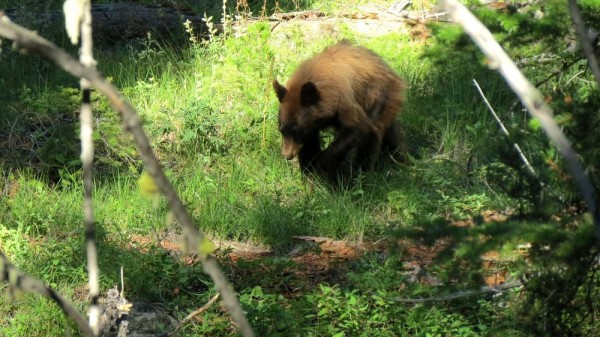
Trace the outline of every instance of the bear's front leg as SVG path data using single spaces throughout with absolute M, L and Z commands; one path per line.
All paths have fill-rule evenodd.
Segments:
M 381 142 L 376 132 L 370 132 L 363 137 L 357 149 L 356 154 L 355 162 L 357 167 L 364 171 L 369 171 L 373 169 L 378 159 L 381 147 Z
M 298 154 L 299 163 L 302 173 L 313 173 L 317 171 L 318 162 L 318 158 L 322 152 L 321 145 L 320 137 L 318 131 L 314 131 L 304 137 L 303 144 Z
M 321 169 L 328 179 L 334 182 L 343 177 L 343 165 L 345 160 L 349 153 L 353 148 L 357 147 L 363 135 L 362 131 L 354 129 L 342 129 L 337 134 L 335 138 L 327 148 L 319 155 L 318 162 Z

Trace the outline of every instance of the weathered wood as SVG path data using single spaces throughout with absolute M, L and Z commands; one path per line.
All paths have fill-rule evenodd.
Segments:
M 139 4 L 119 3 L 114 4 L 92 5 L 93 23 L 93 32 L 102 38 L 110 38 L 125 39 L 133 37 L 143 37 L 150 31 L 163 37 L 169 37 L 175 34 L 179 34 L 184 31 L 184 23 L 189 20 L 196 34 L 201 35 L 208 35 L 208 28 L 202 16 L 195 15 L 192 11 L 160 6 Z
M 197 15 L 190 10 L 176 8 L 165 6 L 130 3 L 116 3 L 112 4 L 92 4 L 92 28 L 95 41 L 114 42 L 121 40 L 139 37 L 145 37 L 148 32 L 152 32 L 154 36 L 163 38 L 182 37 L 185 30 L 184 23 L 189 20 L 195 34 L 201 36 L 208 36 L 209 30 L 201 15 Z M 49 26 L 64 25 L 64 16 L 61 10 L 53 10 L 42 13 L 36 13 L 35 20 Z M 31 22 L 24 22 L 32 19 L 33 15 L 17 10 L 5 10 L 6 15 L 13 21 L 24 26 L 31 26 Z

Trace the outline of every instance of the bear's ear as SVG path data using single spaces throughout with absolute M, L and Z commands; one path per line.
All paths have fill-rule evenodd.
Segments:
M 321 99 L 320 94 L 316 86 L 313 82 L 309 81 L 310 82 L 307 82 L 302 86 L 300 95 L 301 99 L 301 105 L 305 106 L 309 106 L 316 105 L 320 100 Z
M 280 103 L 281 103 L 284 97 L 287 93 L 287 89 L 283 86 L 275 79 L 274 81 L 273 79 L 273 87 L 276 93 L 278 99 Z

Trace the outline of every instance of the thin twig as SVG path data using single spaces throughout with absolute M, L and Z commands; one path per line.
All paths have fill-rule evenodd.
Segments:
M 79 313 L 77 309 L 68 302 L 62 296 L 39 280 L 30 276 L 12 265 L 8 260 L 4 254 L 0 250 L 0 282 L 5 282 L 16 288 L 26 292 L 39 294 L 53 301 L 58 305 L 65 315 L 75 321 L 83 335 L 87 337 L 94 337 L 95 335 L 89 326 L 85 318 Z
M 86 250 L 87 254 L 88 280 L 90 294 L 89 325 L 97 336 L 100 331 L 100 316 L 101 310 L 99 304 L 99 273 L 97 251 L 95 241 L 95 231 L 93 205 L 93 162 L 94 154 L 93 131 L 93 119 L 91 103 L 91 87 L 88 79 L 80 78 L 80 85 L 82 94 L 79 118 L 80 122 L 81 156 L 83 171 L 84 199 L 84 215 Z M 80 21 L 81 42 L 80 57 L 80 62 L 85 66 L 91 69 L 95 67 L 95 62 L 93 58 L 93 43 L 91 23 L 91 2 L 87 0 L 82 3 L 81 11 L 74 10 L 73 7 L 65 7 L 65 16 L 77 17 Z
M 212 297 L 207 303 L 200 308 L 194 311 L 184 318 L 174 330 L 167 335 L 172 336 L 176 334 L 176 332 L 189 322 L 191 319 L 207 310 L 212 304 L 214 304 L 219 297 L 219 293 L 218 293 Z
M 158 160 L 154 154 L 147 136 L 144 131 L 138 114 L 131 105 L 113 85 L 107 82 L 97 70 L 87 68 L 62 49 L 33 32 L 13 23 L 5 16 L 0 13 L 0 36 L 13 41 L 20 48 L 41 56 L 50 60 L 77 78 L 84 77 L 100 92 L 108 98 L 112 105 L 120 114 L 124 129 L 131 133 L 144 163 L 147 172 L 151 175 L 159 190 L 164 195 L 169 207 L 182 227 L 184 240 L 184 248 L 186 252 L 197 253 L 201 242 L 206 239 L 204 234 L 199 230 L 164 173 Z M 199 254 L 204 270 L 213 280 L 222 297 L 225 304 L 243 336 L 255 336 L 243 312 L 234 292 L 217 262 L 209 256 L 203 254 Z
M 120 268 L 120 276 L 121 286 L 120 297 L 124 298 L 124 269 L 122 265 Z
M 532 116 L 540 121 L 542 128 L 564 158 L 570 171 L 579 187 L 593 219 L 597 237 L 600 241 L 600 216 L 594 187 L 585 172 L 577 154 L 569 141 L 553 118 L 552 110 L 545 102 L 541 93 L 527 80 L 514 63 L 494 38 L 488 29 L 463 5 L 456 0 L 441 0 L 442 4 L 450 14 L 454 21 L 462 25 L 466 32 L 488 58 L 490 68 L 498 70 Z
M 494 118 L 499 125 L 501 130 L 505 134 L 506 138 L 511 136 L 501 120 L 492 107 L 484 94 L 481 89 L 477 81 L 473 79 L 474 84 L 483 100 L 486 105 Z M 516 150 L 532 176 L 537 177 L 537 175 L 534 169 L 525 156 L 521 148 L 517 143 L 513 143 L 513 145 Z
M 585 24 L 581 15 L 580 9 L 576 1 L 577 0 L 569 0 L 568 3 L 569 7 L 576 30 L 580 38 L 583 51 L 588 61 L 589 66 L 592 72 L 595 77 L 596 81 L 600 86 L 600 67 L 596 58 L 593 47 L 588 38 L 586 29 Z
M 555 77 L 571 67 L 582 59 L 576 58 L 568 62 L 564 62 L 562 66 L 557 70 L 556 70 L 542 80 L 536 82 L 534 86 L 537 88 L 548 81 L 554 77 Z
M 522 286 L 522 284 L 519 280 L 491 287 L 486 286 L 481 288 L 477 290 L 471 290 L 461 291 L 456 293 L 443 296 L 436 297 L 420 298 L 400 298 L 398 297 L 393 299 L 394 301 L 406 303 L 413 303 L 436 302 L 448 301 L 461 298 L 484 294 L 487 293 L 500 293 L 504 291 Z

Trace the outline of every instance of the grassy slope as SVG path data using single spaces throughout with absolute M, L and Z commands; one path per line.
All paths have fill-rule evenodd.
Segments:
M 501 199 L 480 179 L 467 179 L 466 168 L 470 155 L 481 150 L 483 136 L 495 135 L 496 126 L 489 120 L 469 80 L 475 75 L 484 80 L 490 101 L 505 105 L 507 101 L 495 78 L 465 71 L 456 65 L 438 69 L 420 55 L 422 45 L 397 34 L 369 40 L 354 36 L 359 42 L 379 52 L 409 83 L 407 105 L 401 119 L 414 160 L 408 165 L 391 165 L 361 178 L 356 186 L 343 192 L 332 192 L 325 186 L 307 187 L 295 166 L 278 157 L 279 136 L 276 129 L 276 101 L 270 89 L 271 75 L 285 80 L 301 60 L 322 49 L 330 40 L 305 42 L 298 33 L 286 48 L 271 47 L 268 26 L 255 24 L 243 38 L 218 40 L 208 46 L 175 51 L 146 41 L 140 50 L 101 51 L 98 57 L 101 71 L 115 82 L 139 110 L 170 176 L 203 230 L 222 238 L 263 243 L 283 252 L 290 247 L 292 235 L 311 235 L 353 240 L 363 236 L 368 240 L 381 239 L 397 226 L 410 226 L 442 217 L 460 218 L 475 215 L 487 208 L 503 207 Z M 98 122 L 106 131 L 100 131 L 98 146 L 101 155 L 95 205 L 99 230 L 103 290 L 118 282 L 117 266 L 125 266 L 130 295 L 192 306 L 207 299 L 208 294 L 186 280 L 204 278 L 196 268 L 186 269 L 154 250 L 144 255 L 128 246 L 130 233 L 159 233 L 171 228 L 164 203 L 143 198 L 135 187 L 140 162 L 128 158 L 130 144 L 127 137 L 120 137 L 116 118 L 99 98 Z M 81 234 L 81 190 L 76 173 L 60 172 L 58 185 L 47 184 L 44 177 L 7 165 L 3 182 L 6 192 L 0 206 L 0 244 L 15 264 L 72 296 L 76 288 L 86 283 Z M 460 309 L 428 308 L 412 311 L 405 307 L 335 288 L 321 288 L 303 298 L 288 301 L 275 295 L 251 292 L 252 284 L 241 283 L 245 303 L 263 335 L 275 333 L 278 315 L 292 315 L 288 329 L 303 327 L 307 335 L 330 335 L 340 330 L 338 307 L 348 307 L 352 318 L 366 315 L 359 303 L 369 304 L 371 311 L 387 317 L 370 318 L 361 326 L 346 327 L 346 332 L 376 331 L 422 335 L 438 326 L 448 334 L 463 326 L 466 336 L 498 323 L 488 319 L 478 328 L 475 317 L 463 317 Z M 62 335 L 63 329 L 52 324 L 34 324 L 36 319 L 64 322 L 52 305 L 30 296 L 21 297 L 15 303 L 1 303 L 0 334 L 4 336 Z M 393 289 L 401 277 L 394 268 L 377 270 L 368 279 L 381 281 L 380 288 L 365 285 L 363 280 L 349 283 L 366 293 L 380 289 Z M 38 103 L 64 83 L 50 79 L 41 86 L 25 82 L 32 90 L 27 96 Z M 176 299 L 158 285 L 190 289 L 195 294 Z M 320 320 L 305 315 L 322 306 L 331 308 Z M 219 323 L 219 313 L 211 313 L 214 329 L 222 329 L 226 322 Z M 121 164 L 120 174 L 109 174 L 112 165 Z M 209 328 L 205 323 L 197 332 L 207 333 Z M 372 269 L 362 266 L 361 273 Z

